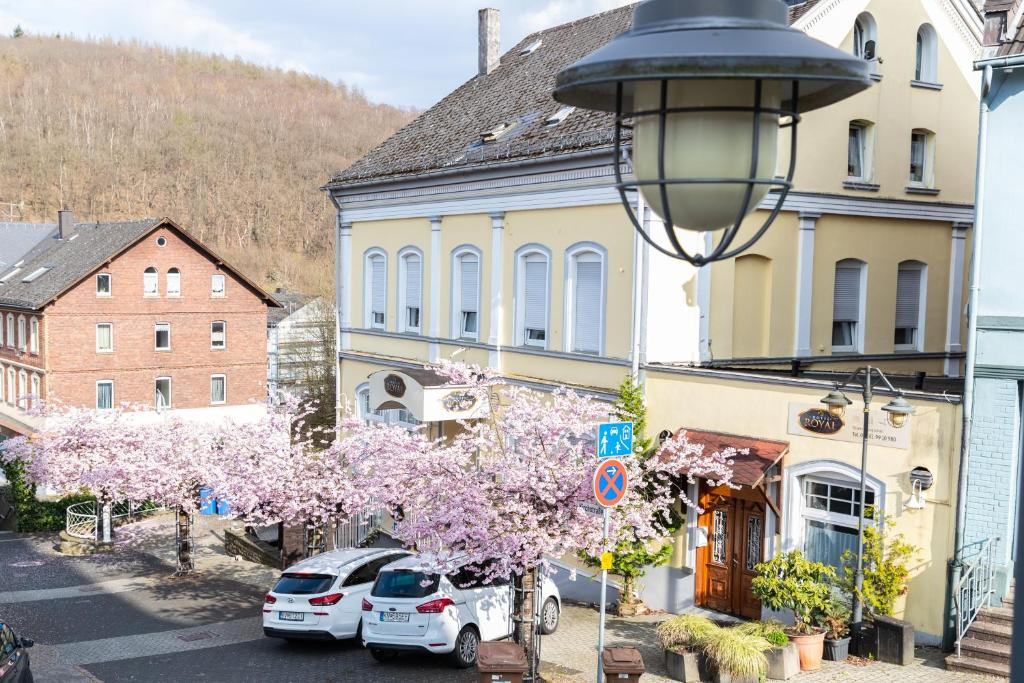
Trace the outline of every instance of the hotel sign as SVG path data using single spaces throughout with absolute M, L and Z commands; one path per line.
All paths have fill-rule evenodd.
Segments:
M 863 434 L 862 413 L 854 405 L 848 408 L 843 418 L 833 418 L 823 406 L 811 404 L 790 403 L 787 433 L 794 435 L 800 435 L 856 443 L 862 443 Z M 868 439 L 870 445 L 902 449 L 909 449 L 910 420 L 902 429 L 896 429 L 889 424 L 884 413 L 875 406 L 870 415 Z

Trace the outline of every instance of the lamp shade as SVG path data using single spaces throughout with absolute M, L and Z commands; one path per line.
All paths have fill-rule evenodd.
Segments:
M 834 390 L 821 399 L 821 402 L 826 405 L 828 412 L 835 417 L 842 417 L 845 412 L 846 407 L 852 403 L 848 397 L 839 390 Z
M 914 408 L 901 396 L 897 396 L 881 408 L 886 412 L 889 424 L 895 428 L 902 428 L 905 424 L 908 417 L 914 413 Z

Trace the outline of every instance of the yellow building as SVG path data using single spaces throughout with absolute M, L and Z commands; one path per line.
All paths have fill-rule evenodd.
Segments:
M 695 602 L 742 614 L 753 611 L 744 554 L 733 571 L 721 548 L 750 549 L 750 562 L 783 549 L 798 548 L 831 562 L 849 542 L 860 450 L 848 424 L 835 434 L 812 434 L 800 426 L 800 413 L 814 408 L 839 371 L 870 363 L 898 376 L 917 412 L 907 430 L 895 435 L 882 423 L 873 431 L 869 483 L 875 502 L 921 550 L 904 616 L 929 638 L 942 635 L 947 560 L 951 556 L 959 440 L 959 384 L 967 244 L 971 228 L 978 89 L 970 62 L 979 55 L 981 20 L 970 0 L 813 0 L 790 7 L 790 23 L 813 37 L 871 59 L 875 86 L 840 104 L 810 113 L 800 123 L 795 184 L 775 224 L 756 246 L 739 258 L 699 269 L 661 256 L 634 234 L 615 188 L 611 120 L 607 115 L 561 107 L 550 97 L 556 73 L 630 26 L 630 6 L 530 35 L 502 56 L 497 51 L 498 12 L 481 10 L 480 73 L 325 186 L 338 209 L 339 394 L 370 413 L 369 375 L 385 369 L 419 369 L 425 362 L 450 357 L 493 368 L 509 382 L 545 389 L 564 383 L 609 402 L 623 378 L 631 374 L 644 382 L 652 431 L 705 430 L 725 445 L 745 434 L 768 449 L 745 464 L 761 471 L 737 497 L 718 497 L 703 516 L 692 511 L 670 567 L 650 573 L 648 598 L 678 611 Z M 934 476 L 924 509 L 907 509 L 913 468 L 925 468 Z M 388 420 L 413 421 L 416 407 L 388 411 Z M 787 134 L 780 135 L 779 165 L 786 165 Z M 647 222 L 659 219 L 634 199 L 634 206 Z M 709 236 L 691 232 L 689 245 L 699 247 Z M 765 218 L 759 209 L 747 230 Z

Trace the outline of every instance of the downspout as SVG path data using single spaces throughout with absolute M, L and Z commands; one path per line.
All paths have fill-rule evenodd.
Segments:
M 643 302 L 646 295 L 645 282 L 645 264 L 644 252 L 646 248 L 646 243 L 639 234 L 634 232 L 633 277 L 633 300 L 631 370 L 631 378 L 634 383 L 639 383 L 642 328 L 645 322 L 643 318 Z M 645 204 L 641 193 L 637 191 L 636 208 L 637 215 L 643 219 Z
M 331 360 L 333 364 L 335 377 L 335 428 L 336 438 L 340 439 L 341 431 L 342 402 L 340 356 L 339 351 L 341 347 L 341 317 L 340 312 L 341 290 L 341 206 L 330 191 L 329 196 L 336 209 L 335 236 L 335 298 L 334 315 L 335 319 L 334 332 L 335 341 L 334 356 Z

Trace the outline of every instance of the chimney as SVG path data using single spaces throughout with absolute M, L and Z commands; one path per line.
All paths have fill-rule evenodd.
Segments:
M 479 9 L 479 19 L 478 34 L 479 40 L 478 71 L 479 75 L 489 74 L 498 68 L 500 60 L 500 10 L 493 8 Z
M 58 239 L 63 239 L 73 230 L 74 222 L 74 218 L 73 211 L 66 209 L 62 209 L 58 211 Z

